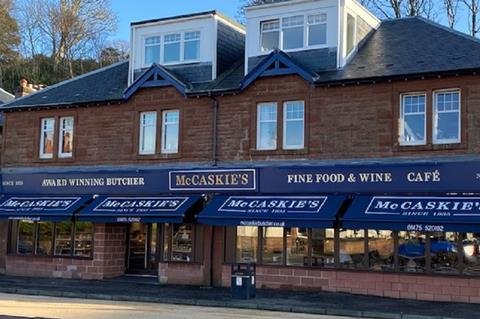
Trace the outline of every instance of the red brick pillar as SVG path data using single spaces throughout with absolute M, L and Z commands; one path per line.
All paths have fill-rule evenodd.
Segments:
M 102 278 L 111 278 L 120 276 L 125 273 L 126 239 L 126 226 L 123 224 L 96 224 L 95 227 L 94 250 L 94 259 L 92 267 L 88 270 L 94 273 L 100 274 Z

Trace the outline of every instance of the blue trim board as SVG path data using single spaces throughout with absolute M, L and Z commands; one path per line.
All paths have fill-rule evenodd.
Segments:
M 155 87 L 174 86 L 181 94 L 185 95 L 187 87 L 187 84 L 183 82 L 178 79 L 165 68 L 162 65 L 154 64 L 146 71 L 129 87 L 125 91 L 123 96 L 126 101 L 141 88 L 151 87 Z M 149 80 L 152 78 L 153 76 L 153 80 Z
M 317 80 L 318 76 L 299 65 L 283 51 L 277 49 L 273 51 L 245 76 L 241 84 L 241 90 L 245 89 L 258 78 L 262 76 L 270 76 L 290 74 L 297 74 L 307 81 L 313 83 Z M 280 67 L 283 63 L 286 67 Z

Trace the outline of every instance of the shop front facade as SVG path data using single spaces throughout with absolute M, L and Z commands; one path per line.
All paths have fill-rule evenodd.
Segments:
M 107 279 L 126 275 L 157 276 L 159 283 L 229 287 L 231 263 L 256 263 L 256 287 L 292 290 L 330 291 L 413 299 L 480 303 L 480 157 L 480 80 L 480 45 L 475 41 L 418 18 L 381 22 L 352 1 L 347 1 L 359 14 L 338 22 L 334 2 L 314 0 L 257 7 L 278 16 L 278 6 L 287 11 L 306 10 L 304 15 L 254 22 L 264 15 L 251 13 L 252 25 L 263 27 L 247 36 L 247 56 L 240 44 L 246 31 L 213 12 L 145 22 L 132 26 L 132 32 L 139 32 L 135 60 L 119 63 L 55 86 L 3 106 L 2 193 L 0 200 L 0 272 L 11 275 L 88 279 Z M 203 50 L 215 46 L 203 35 L 212 26 L 217 27 L 216 51 Z M 275 47 L 275 39 L 283 35 L 281 45 L 304 45 L 301 50 Z M 263 48 L 258 56 L 249 46 L 266 38 Z M 410 58 L 421 37 L 425 42 L 415 59 Z M 190 23 L 174 35 L 167 33 L 179 23 Z M 458 50 L 467 50 L 472 59 L 458 59 Z M 185 65 L 159 64 L 175 57 Z M 309 34 L 300 44 L 292 33 Z M 445 51 L 445 44 L 431 40 L 441 38 L 455 51 Z M 241 51 L 237 62 L 224 59 Z M 159 35 L 145 38 L 152 26 Z M 234 35 L 238 41 L 225 45 Z M 194 76 L 203 69 L 201 79 Z

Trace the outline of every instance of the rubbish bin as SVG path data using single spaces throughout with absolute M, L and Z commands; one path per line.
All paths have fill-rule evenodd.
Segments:
M 232 298 L 237 299 L 248 299 L 255 298 L 256 292 L 255 284 L 255 280 L 256 264 L 232 264 L 231 271 L 231 290 Z

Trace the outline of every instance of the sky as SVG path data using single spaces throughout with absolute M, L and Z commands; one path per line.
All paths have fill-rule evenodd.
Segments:
M 116 39 L 129 41 L 130 36 L 130 22 L 178 15 L 213 10 L 217 10 L 230 17 L 236 18 L 240 1 L 236 0 L 112 0 L 112 6 L 114 11 L 118 14 L 119 20 L 117 33 L 112 37 Z

